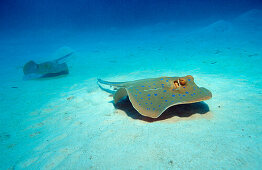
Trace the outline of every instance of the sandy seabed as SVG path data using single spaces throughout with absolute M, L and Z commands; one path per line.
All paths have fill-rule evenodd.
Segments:
M 65 38 L 63 41 L 49 43 L 45 46 L 27 39 L 21 39 L 15 45 L 11 39 L 6 42 L 1 42 L 3 48 L 0 79 L 1 119 L 0 141 L 1 157 L 0 169 L 155 169 L 258 169 L 262 167 L 262 109 L 261 105 L 262 97 L 262 20 L 262 11 L 252 10 L 230 20 L 220 20 L 204 25 L 189 28 L 185 31 L 175 31 L 167 28 L 175 28 L 175 23 L 166 23 L 130 30 L 120 30 L 116 28 L 109 30 L 110 35 L 104 37 L 99 34 L 91 36 L 86 33 Z M 98 87 L 96 83 L 97 77 L 112 81 L 127 81 L 145 78 L 165 76 L 184 76 L 193 75 L 197 85 L 208 88 L 213 93 L 213 98 L 207 101 L 193 104 L 176 106 L 169 109 L 156 121 L 139 115 L 128 100 L 115 107 L 112 102 L 112 96 Z M 28 81 L 23 81 L 21 65 L 31 58 L 39 62 L 48 60 L 53 50 L 62 46 L 69 46 L 76 51 L 69 63 L 71 73 L 67 76 L 51 79 Z M 33 50 L 26 50 L 29 46 Z

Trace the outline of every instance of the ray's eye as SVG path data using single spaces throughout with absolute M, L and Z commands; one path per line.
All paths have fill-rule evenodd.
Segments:
M 180 85 L 184 86 L 185 84 L 186 86 L 186 80 L 184 78 L 180 78 L 179 81 Z
M 174 85 L 176 89 L 177 87 L 178 89 L 179 85 L 178 81 L 174 81 Z

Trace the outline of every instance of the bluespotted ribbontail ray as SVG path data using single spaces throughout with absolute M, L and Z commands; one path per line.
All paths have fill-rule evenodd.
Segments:
M 181 104 L 185 104 L 194 103 L 210 99 L 212 96 L 211 92 L 205 88 L 197 86 L 194 82 L 194 78 L 190 75 L 183 77 L 164 77 L 145 79 L 133 81 L 125 82 L 110 82 L 99 79 L 98 80 L 99 83 L 112 86 L 117 89 L 114 95 L 114 104 L 118 103 L 124 97 L 128 96 L 132 105 L 141 115 L 153 118 L 157 118 L 167 109 L 172 106 Z
M 42 78 L 59 76 L 60 75 L 64 75 L 69 73 L 68 67 L 65 60 L 73 54 L 73 52 L 68 53 L 68 54 L 61 57 L 57 59 L 52 61 L 48 61 L 43 63 L 38 64 L 33 61 L 32 60 L 26 63 L 23 68 L 24 75 L 24 79 L 26 80 Z

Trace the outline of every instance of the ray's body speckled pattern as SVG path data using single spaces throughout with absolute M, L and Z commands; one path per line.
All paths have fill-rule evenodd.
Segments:
M 156 118 L 160 116 L 166 109 L 174 105 L 192 103 L 210 99 L 212 95 L 210 91 L 204 88 L 199 88 L 194 82 L 194 78 L 190 75 L 183 77 L 165 77 L 146 79 L 127 82 L 118 83 L 114 82 L 107 82 L 102 80 L 98 80 L 100 83 L 114 86 L 120 89 L 115 93 L 114 98 L 115 103 L 116 103 L 127 94 L 134 108 L 141 114 L 152 118 Z M 175 82 L 179 83 L 179 80 L 184 80 L 186 83 L 183 85 L 179 84 L 179 86 L 175 86 Z

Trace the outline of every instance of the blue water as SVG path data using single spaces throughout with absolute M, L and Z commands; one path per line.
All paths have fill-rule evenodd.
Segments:
M 262 0 L 232 0 L 228 1 L 208 0 L 99 0 L 95 1 L 87 0 L 54 0 L 1 0 L 0 5 L 0 131 L 0 169 L 198 169 L 260 169 L 262 165 L 262 110 L 261 106 L 262 96 L 262 79 L 261 75 L 262 53 Z M 138 114 L 129 102 L 124 103 L 121 110 L 113 105 L 112 96 L 97 86 L 97 78 L 115 82 L 120 82 L 164 76 L 186 76 L 193 75 L 197 85 L 209 89 L 214 96 L 201 104 L 181 106 L 178 110 L 172 108 L 162 120 L 150 120 Z M 33 59 L 37 64 L 54 60 L 72 52 L 74 53 L 66 60 L 69 70 L 69 75 L 27 81 L 23 79 L 23 65 Z
M 94 1 L 87 1 L 81 0 L 71 1 L 67 0 L 54 2 L 50 0 L 42 1 L 23 1 L 16 0 L 12 1 L 1 1 L 1 30 L 16 30 L 27 29 L 35 31 L 41 29 L 56 29 L 69 30 L 74 29 L 83 31 L 88 30 L 107 29 L 111 27 L 127 28 L 171 21 L 175 22 L 186 23 L 213 18 L 229 18 L 240 14 L 254 8 L 261 8 L 261 1 L 257 0 L 253 0 L 249 1 L 245 0 L 217 1 L 210 1 L 206 0 L 202 1 L 193 0 L 189 1 L 175 0 L 177 1 L 169 0 L 162 1 L 156 0 L 147 0 L 141 1 L 137 0 L 125 1 L 121 0 L 111 1 L 106 0 Z

